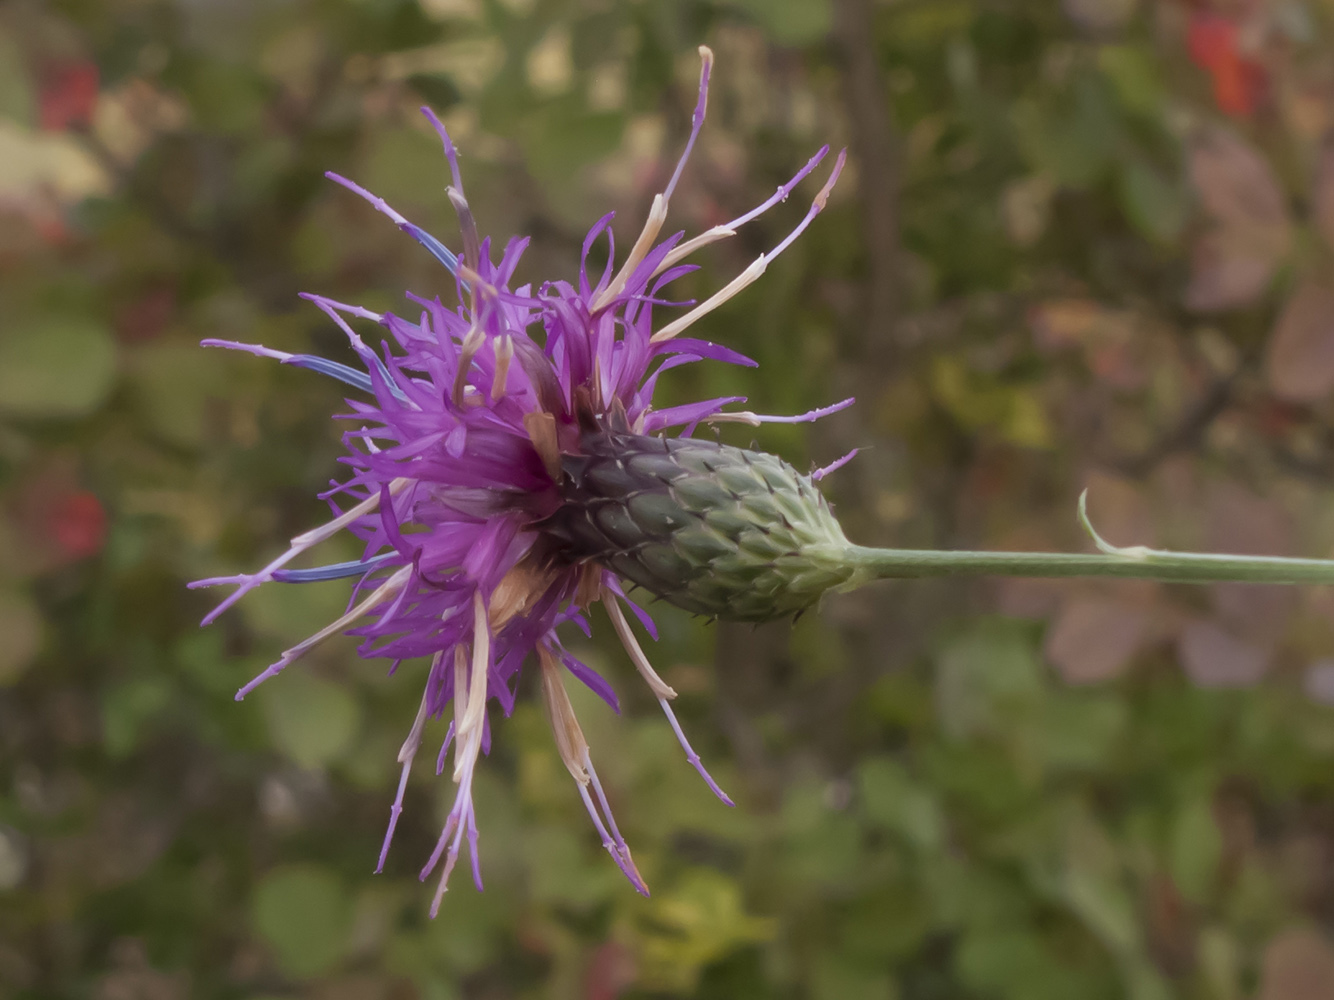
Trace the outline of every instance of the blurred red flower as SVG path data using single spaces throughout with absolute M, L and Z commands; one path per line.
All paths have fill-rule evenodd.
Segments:
M 56 497 L 47 519 L 46 527 L 50 538 L 59 548 L 63 555 L 71 559 L 87 558 L 101 551 L 106 539 L 108 523 L 106 511 L 95 494 L 86 490 L 78 490 Z
M 39 115 L 41 127 L 49 131 L 59 131 L 74 126 L 85 126 L 91 123 L 98 95 L 99 75 L 97 66 L 89 60 L 53 64 L 39 75 Z
M 1248 117 L 1256 110 L 1264 94 L 1267 77 L 1264 65 L 1244 52 L 1239 44 L 1240 29 L 1235 21 L 1217 14 L 1198 10 L 1192 12 L 1187 33 L 1187 44 L 1191 60 L 1210 74 L 1212 80 L 1215 104 L 1226 114 L 1236 117 Z

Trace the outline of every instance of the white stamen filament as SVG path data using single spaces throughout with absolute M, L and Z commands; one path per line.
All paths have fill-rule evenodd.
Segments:
M 648 890 L 634 863 L 627 844 L 617 828 L 611 809 L 592 762 L 589 747 L 580 727 L 562 680 L 559 666 L 547 646 L 538 645 L 537 652 L 540 667 L 544 704 L 560 757 L 577 784 L 581 798 L 605 849 L 638 892 L 647 895 Z
M 661 194 L 656 194 L 644 228 L 623 265 L 607 288 L 602 291 L 593 302 L 591 311 L 595 313 L 612 301 L 623 291 L 632 273 L 647 255 L 661 230 L 667 216 L 668 200 Z
M 454 385 L 452 391 L 452 397 L 456 406 L 462 405 L 467 378 L 470 372 L 472 362 L 474 357 L 485 341 L 485 335 L 479 325 L 474 323 L 462 341 Z
M 654 278 L 699 249 L 735 235 L 737 230 L 724 226 L 716 226 L 679 245 L 667 254 L 654 273 Z
M 545 706 L 559 755 L 572 776 L 581 785 L 587 785 L 590 779 L 584 764 L 588 754 L 588 745 L 575 714 L 567 692 L 561 679 L 559 669 L 550 651 L 544 646 L 538 645 L 537 650 Z
M 461 643 L 454 649 L 454 692 L 453 701 L 454 705 L 456 746 L 456 757 L 460 751 L 462 740 L 462 722 L 467 704 L 467 675 L 468 655 L 464 647 Z
M 719 307 L 761 276 L 770 262 L 784 251 L 809 225 L 824 208 L 831 192 L 846 162 L 846 151 L 841 151 L 826 183 L 817 194 L 802 221 L 768 254 L 762 254 L 744 271 L 718 292 L 686 314 L 652 335 L 650 342 L 656 344 L 669 340 L 678 335 L 699 319 Z
M 481 730 L 487 698 L 487 689 L 490 648 L 490 634 L 486 607 L 479 591 L 474 591 L 474 631 L 472 668 L 468 683 L 466 707 L 458 727 L 458 737 L 465 740 L 472 736 L 474 730 Z M 455 781 L 459 780 L 459 769 L 456 764 Z
M 489 657 L 489 634 L 486 628 L 486 612 L 479 593 L 474 594 L 474 640 L 472 676 L 468 677 L 468 656 L 461 644 L 455 647 L 454 679 L 455 729 L 455 767 L 453 779 L 458 786 L 455 801 L 434 851 L 420 874 L 423 879 L 435 866 L 448 847 L 446 859 L 431 905 L 430 914 L 434 918 L 437 914 L 451 874 L 456 865 L 464 833 L 468 834 L 476 868 L 476 823 L 471 796 L 471 784 L 482 742 L 487 686 L 487 661 Z
M 490 394 L 493 400 L 497 400 L 504 394 L 509 367 L 514 355 L 514 346 L 511 334 L 505 333 L 498 339 L 495 349 L 495 370 Z
M 718 785 L 704 767 L 699 756 L 690 744 L 669 703 L 678 694 L 665 683 L 651 666 L 634 636 L 615 596 L 609 592 L 604 592 L 603 600 L 616 632 L 627 652 L 657 699 L 690 763 L 720 800 L 730 806 L 735 804 Z
M 758 427 L 762 422 L 754 411 L 735 411 L 718 413 L 702 418 L 703 423 L 741 423 Z
M 764 415 L 749 411 L 738 411 L 722 412 L 701 418 L 701 422 L 710 423 L 733 422 L 756 426 L 766 423 L 793 424 L 811 422 L 840 411 L 853 404 L 855 399 L 851 397 L 837 403 L 814 409 L 798 415 Z
M 699 319 L 721 306 L 763 275 L 771 258 L 762 253 L 751 265 L 719 291 L 681 317 L 654 333 L 650 339 L 650 343 L 657 344 L 671 339 L 678 335 Z
M 523 421 L 526 431 L 548 474 L 554 480 L 559 481 L 561 474 L 561 463 L 554 416 L 546 412 L 532 412 L 524 414 Z
M 675 690 L 665 683 L 650 664 L 634 636 L 615 596 L 607 590 L 603 592 L 603 602 L 615 630 L 625 649 L 656 698 L 669 700 L 677 698 Z
M 295 547 L 307 548 L 330 537 L 364 515 L 377 509 L 380 499 L 380 493 L 376 492 L 326 525 L 306 532 L 291 539 L 291 544 Z M 397 478 L 390 482 L 388 490 L 391 497 L 401 493 L 403 489 L 415 481 L 409 478 Z
M 288 550 L 257 573 L 225 578 L 212 578 L 191 583 L 191 589 L 225 583 L 239 583 L 238 589 L 226 598 L 203 619 L 202 625 L 208 625 L 253 588 L 271 580 L 272 574 L 303 552 L 337 533 L 363 516 L 375 510 L 379 505 L 381 494 L 377 491 L 327 524 L 293 537 L 290 541 Z M 389 495 L 394 496 L 416 480 L 398 477 L 389 484 Z
M 279 673 L 289 665 L 332 636 L 340 633 L 386 599 L 395 595 L 402 590 L 415 571 L 412 565 L 402 566 L 368 597 L 349 612 L 297 645 L 283 652 L 281 658 L 240 689 L 235 700 L 241 700 L 263 681 Z
M 683 152 L 664 191 L 655 196 L 645 226 L 622 267 L 608 287 L 594 300 L 591 310 L 595 313 L 612 301 L 623 291 L 631 275 L 647 255 L 665 223 L 670 199 L 693 149 L 703 124 L 707 106 L 708 83 L 714 59 L 712 51 L 706 46 L 701 45 L 698 50 L 701 58 L 700 90 L 696 108 L 692 115 L 691 131 Z
M 435 654 L 423 694 L 422 700 L 410 731 L 398 754 L 397 761 L 403 765 L 395 798 L 392 806 L 390 819 L 375 872 L 380 873 L 383 869 L 402 808 L 406 788 L 414 759 L 420 745 L 427 716 L 430 690 L 430 678 L 438 668 L 443 652 Z
M 460 189 L 451 185 L 446 188 L 446 194 L 459 219 L 464 253 L 463 258 L 467 267 L 475 272 L 480 263 L 480 238 L 476 222 L 465 196 Z

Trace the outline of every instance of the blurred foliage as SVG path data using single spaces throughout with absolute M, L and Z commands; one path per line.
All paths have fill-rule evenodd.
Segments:
M 270 586 L 200 633 L 210 596 L 184 590 L 185 580 L 258 565 L 324 513 L 314 496 L 337 471 L 339 390 L 310 374 L 196 347 L 207 336 L 338 355 L 338 332 L 295 296 L 308 289 L 382 309 L 447 287 L 435 261 L 321 172 L 352 176 L 449 241 L 444 165 L 417 105 L 439 109 L 460 143 L 470 198 L 485 232 L 533 234 L 523 277 L 571 276 L 585 228 L 612 207 L 624 247 L 688 130 L 700 42 L 719 55 L 709 122 L 672 210 L 694 232 L 756 204 L 824 142 L 852 145 L 852 167 L 826 213 L 757 286 L 709 320 L 705 333 L 761 360 L 759 371 L 680 370 L 662 385 L 669 399 L 741 391 L 770 411 L 807 408 L 855 391 L 860 405 L 813 430 L 765 429 L 760 443 L 801 463 L 865 449 L 827 484 L 851 533 L 871 543 L 1077 548 L 1073 498 L 1088 485 L 1094 521 L 1113 542 L 1329 556 L 1334 550 L 1334 5 L 1325 0 L 317 0 L 10 0 L 0 8 L 0 965 L 0 995 L 34 999 L 619 997 L 1329 1000 L 1334 994 L 1334 605 L 1328 592 L 1116 584 L 899 584 L 831 600 L 795 626 L 710 630 L 666 609 L 653 657 L 682 696 L 682 717 L 739 809 L 712 800 L 618 652 L 587 650 L 623 692 L 620 718 L 586 696 L 580 712 L 652 897 L 634 895 L 601 851 L 531 699 L 502 721 L 476 791 L 486 893 L 459 884 L 433 923 L 417 880 L 451 787 L 418 769 L 385 874 L 371 876 L 417 694 L 410 662 L 395 680 L 335 642 L 241 705 L 236 687 L 342 609 L 345 585 Z M 779 239 L 802 211 L 806 191 L 711 254 L 690 291 L 703 296 Z

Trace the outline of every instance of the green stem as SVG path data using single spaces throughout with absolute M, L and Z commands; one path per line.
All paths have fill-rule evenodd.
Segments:
M 1334 583 L 1334 560 L 1175 552 L 1144 547 L 1116 547 L 1104 540 L 1093 527 L 1086 512 L 1087 490 L 1078 502 L 1078 519 L 1101 552 L 1092 554 L 881 549 L 851 545 L 840 554 L 840 563 L 854 571 L 849 586 L 879 578 L 915 578 L 952 575 L 992 575 L 1032 577 L 1109 577 L 1198 584 L 1224 582 L 1280 584 L 1311 584 Z
M 1334 583 L 1334 560 L 1184 553 L 1149 550 L 1140 555 L 878 549 L 852 545 L 841 554 L 840 562 L 856 571 L 853 579 L 857 582 L 883 578 L 915 578 L 954 575 L 987 575 L 1033 577 L 1111 577 L 1189 583 L 1241 582 L 1279 584 Z

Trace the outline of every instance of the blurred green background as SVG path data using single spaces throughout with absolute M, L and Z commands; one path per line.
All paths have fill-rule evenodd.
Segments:
M 429 102 L 453 129 L 482 232 L 534 236 L 519 280 L 573 276 L 584 229 L 611 208 L 625 248 L 687 135 L 702 41 L 718 54 L 709 121 L 668 223 L 695 233 L 756 204 L 824 142 L 851 147 L 851 166 L 827 211 L 759 284 L 702 323 L 702 333 L 758 358 L 759 370 L 682 369 L 663 381 L 665 401 L 740 391 L 761 411 L 790 413 L 856 393 L 858 406 L 813 428 L 757 431 L 760 444 L 805 467 L 863 448 L 826 486 L 853 538 L 887 545 L 1080 549 L 1074 498 L 1090 486 L 1092 519 L 1114 543 L 1334 556 L 1334 2 L 1319 0 L 6 0 L 0 17 L 0 997 L 111 1000 L 425 1000 L 655 997 L 923 1000 L 1332 1000 L 1334 976 L 1334 594 L 1315 589 L 997 582 L 888 584 L 830 600 L 795 626 L 705 627 L 667 608 L 653 655 L 697 746 L 740 808 L 727 810 L 702 786 L 604 625 L 587 655 L 622 691 L 621 717 L 584 697 L 578 708 L 652 898 L 637 897 L 599 847 L 533 697 L 500 723 L 477 788 L 485 894 L 458 878 L 436 922 L 416 879 L 453 789 L 418 767 L 385 875 L 371 875 L 419 690 L 411 663 L 395 681 L 336 641 L 238 705 L 235 687 L 342 609 L 347 583 L 262 589 L 207 631 L 196 626 L 215 595 L 185 590 L 185 580 L 258 567 L 325 512 L 314 496 L 337 472 L 339 387 L 312 374 L 196 346 L 214 336 L 341 356 L 340 336 L 299 290 L 387 309 L 453 288 L 431 257 L 321 173 L 338 169 L 453 242 L 439 145 L 415 108 Z M 705 296 L 787 232 L 816 188 L 813 183 L 707 258 L 687 291 Z

